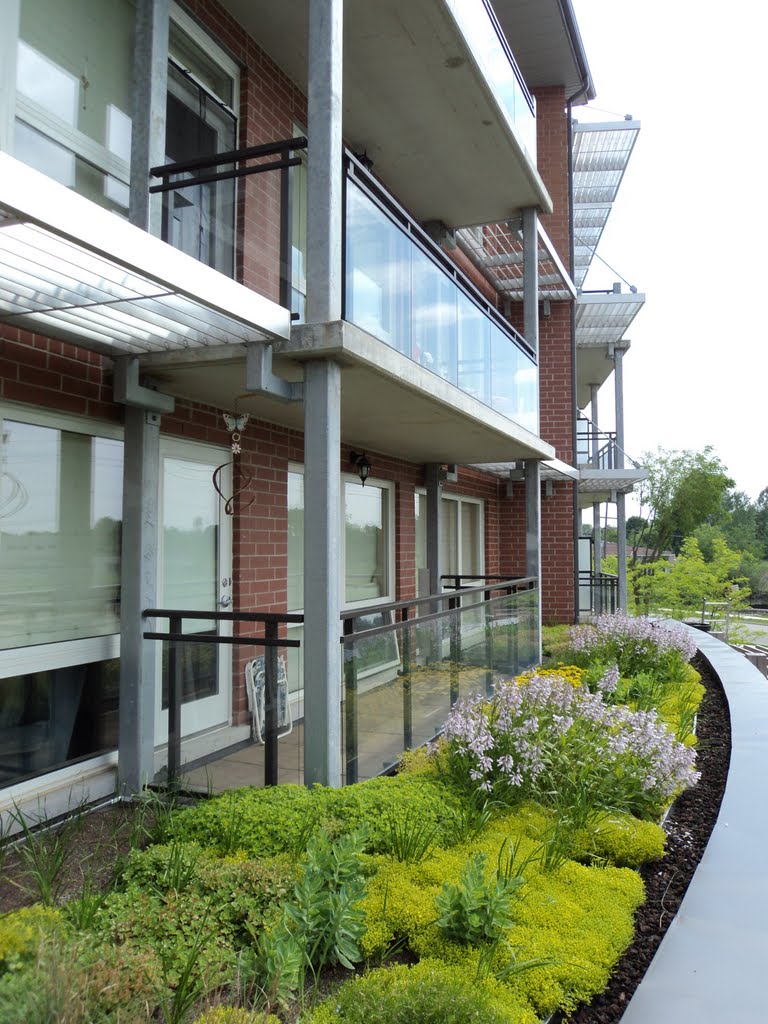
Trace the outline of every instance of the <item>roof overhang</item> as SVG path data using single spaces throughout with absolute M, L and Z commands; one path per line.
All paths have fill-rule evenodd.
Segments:
M 595 98 L 595 90 L 571 0 L 491 0 L 498 18 L 514 52 L 519 66 L 530 88 L 562 86 L 565 92 L 565 98 L 575 104 L 582 104 Z
M 181 351 L 191 359 L 200 349 L 284 338 L 290 334 L 290 311 L 233 281 L 16 160 L 0 152 L 0 322 L 51 336 L 112 356 Z
M 581 468 L 578 489 L 580 507 L 584 508 L 596 503 L 612 502 L 617 494 L 626 494 L 631 492 L 637 484 L 648 478 L 648 471 L 640 467 L 631 467 L 626 469 L 616 469 L 610 470 Z
M 547 458 L 540 461 L 540 476 L 542 480 L 567 480 L 578 481 L 580 477 L 580 471 L 562 460 L 555 458 Z M 518 479 L 521 472 L 516 462 L 504 462 L 500 463 L 492 463 L 476 464 L 474 467 L 504 479 Z
M 574 122 L 572 138 L 574 243 L 574 279 L 578 287 L 582 287 L 620 186 L 640 130 L 640 122 L 630 119 L 607 123 L 584 123 Z
M 619 347 L 626 351 L 631 343 L 623 336 L 644 305 L 645 295 L 637 293 L 580 294 L 575 305 L 576 329 L 576 395 L 577 405 L 581 410 L 590 402 L 590 385 L 602 385 L 614 369 L 613 352 Z
M 520 207 L 535 206 L 551 213 L 552 201 L 531 157 L 525 149 L 522 135 L 514 129 L 496 91 L 453 13 L 454 0 L 379 0 L 375 3 L 346 3 L 344 13 L 343 136 L 349 148 L 372 159 L 375 173 L 418 221 L 442 220 L 449 228 L 502 221 Z M 223 5 L 306 95 L 308 70 L 308 0 L 223 0 Z M 482 2 L 477 3 L 476 18 L 490 20 Z

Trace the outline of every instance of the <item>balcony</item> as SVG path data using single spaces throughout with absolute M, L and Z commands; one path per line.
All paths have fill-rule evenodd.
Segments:
M 635 485 L 647 478 L 647 471 L 641 467 L 618 446 L 615 432 L 598 430 L 588 419 L 581 417 L 577 421 L 577 464 L 579 468 L 579 501 L 582 508 L 595 504 L 613 500 L 612 493 L 630 493 Z
M 343 136 L 357 153 L 365 151 L 382 179 L 419 221 L 441 220 L 450 227 L 499 222 L 509 216 L 511 210 L 533 205 L 551 213 L 552 202 L 535 165 L 535 115 L 533 102 L 489 3 L 484 0 L 381 0 L 377 3 L 346 4 L 344 13 Z M 224 6 L 306 95 L 308 58 L 308 3 L 274 3 L 269 0 L 224 0 Z M 562 24 L 552 22 L 544 26 L 544 42 L 564 35 Z

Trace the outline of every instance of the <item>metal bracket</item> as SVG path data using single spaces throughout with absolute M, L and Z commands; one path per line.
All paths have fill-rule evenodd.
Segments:
M 304 382 L 290 382 L 274 374 L 272 367 L 273 352 L 271 343 L 249 342 L 246 346 L 246 391 L 258 393 L 288 401 L 302 401 L 304 396 Z
M 175 406 L 175 401 L 174 397 L 155 390 L 139 383 L 139 361 L 137 357 L 116 357 L 114 364 L 113 396 L 116 402 L 141 408 L 156 413 L 173 413 Z

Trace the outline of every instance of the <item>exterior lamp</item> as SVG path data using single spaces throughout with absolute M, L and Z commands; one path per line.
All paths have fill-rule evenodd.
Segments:
M 363 487 L 370 474 L 371 468 L 371 464 L 365 453 L 358 453 L 353 450 L 350 454 L 350 463 L 355 466 Z

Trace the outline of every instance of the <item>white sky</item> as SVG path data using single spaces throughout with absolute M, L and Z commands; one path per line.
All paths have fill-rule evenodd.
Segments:
M 753 500 L 768 483 L 768 322 L 763 298 L 768 257 L 768 147 L 764 96 L 768 9 L 760 0 L 734 0 L 725 6 L 706 0 L 646 0 L 645 4 L 617 0 L 572 0 L 598 95 L 591 107 L 641 120 L 641 132 L 597 252 L 646 297 L 646 304 L 627 334 L 633 344 L 624 362 L 626 449 L 633 458 L 654 448 L 699 450 L 711 444 L 737 483 Z M 617 277 L 594 260 L 586 288 L 609 287 Z M 603 416 L 613 378 L 601 390 L 600 425 L 613 427 Z M 575 108 L 579 120 L 612 120 L 608 115 Z

